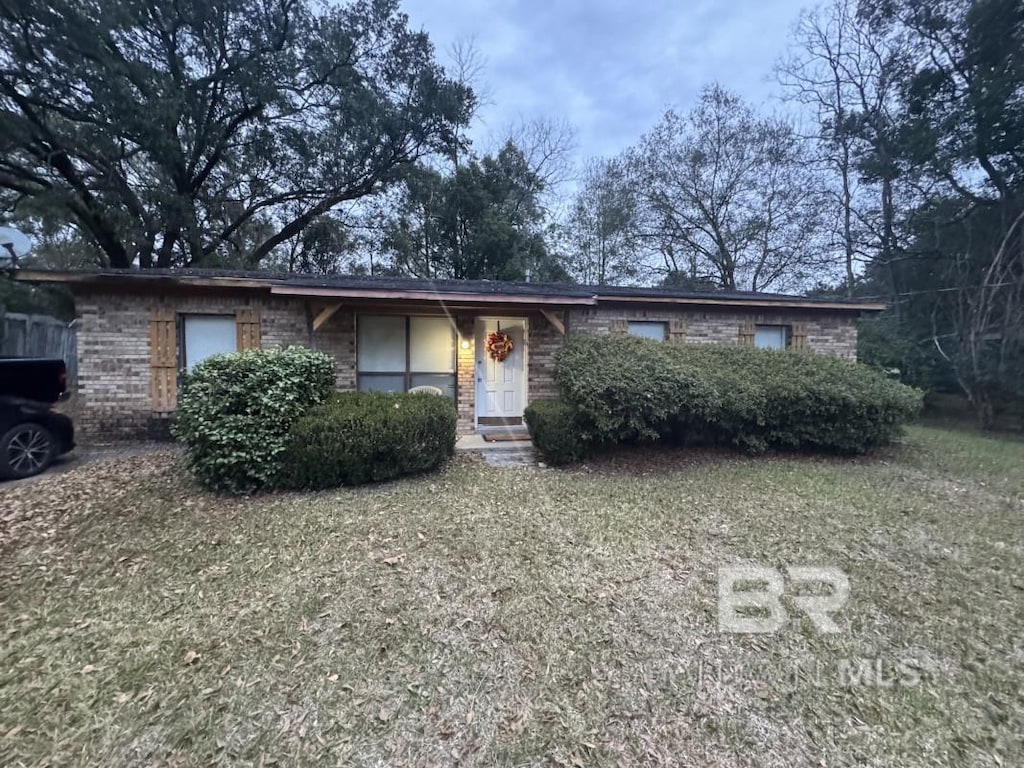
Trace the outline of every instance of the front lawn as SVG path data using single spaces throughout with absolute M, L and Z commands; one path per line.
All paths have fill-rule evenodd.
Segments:
M 754 458 L 707 452 L 608 459 L 569 471 L 493 468 L 463 456 L 442 474 L 357 490 L 227 499 L 197 491 L 169 453 L 100 463 L 0 492 L 0 764 L 170 764 L 487 765 L 1020 765 L 1024 754 L 1024 443 L 916 427 L 904 445 L 868 459 Z M 718 630 L 717 571 L 739 564 L 834 567 L 848 575 L 851 596 L 835 617 L 841 632 L 823 635 L 789 603 L 790 622 L 775 634 L 732 635 Z

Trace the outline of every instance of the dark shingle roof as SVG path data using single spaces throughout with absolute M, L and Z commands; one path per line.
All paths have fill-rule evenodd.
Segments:
M 427 279 L 381 276 L 355 276 L 337 275 L 327 276 L 305 275 L 288 275 L 279 279 L 283 283 L 296 286 L 403 291 L 427 291 L 449 293 L 463 293 L 475 295 L 492 295 L 509 294 L 539 296 L 591 297 L 596 292 L 590 287 L 569 284 L 481 280 Z
M 878 309 L 880 305 L 838 298 L 817 298 L 786 294 L 742 291 L 696 291 L 673 288 L 634 286 L 598 286 L 561 283 L 439 279 L 435 280 L 396 276 L 320 275 L 213 269 L 171 269 L 121 270 L 104 269 L 49 274 L 25 269 L 22 279 L 76 282 L 150 282 L 173 281 L 187 285 L 192 280 L 224 279 L 226 283 L 237 281 L 265 283 L 267 287 L 282 286 L 293 288 L 330 289 L 375 292 L 413 292 L 455 294 L 486 297 L 503 295 L 544 298 L 588 299 L 641 301 L 646 298 L 654 301 L 677 300 L 741 303 L 746 302 L 791 304 L 799 301 L 803 306 L 819 304 L 835 307 Z

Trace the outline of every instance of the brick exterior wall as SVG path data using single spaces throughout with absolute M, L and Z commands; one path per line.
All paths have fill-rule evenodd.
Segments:
M 563 340 L 562 333 L 542 315 L 538 314 L 530 317 L 528 327 L 529 343 L 527 386 L 527 401 L 555 398 L 554 371 L 554 361 L 555 355 Z M 564 313 L 560 313 L 565 323 Z
M 338 389 L 351 390 L 357 387 L 356 311 L 342 308 L 314 335 L 306 304 L 302 299 L 244 294 L 135 295 L 80 292 L 76 294 L 79 362 L 77 426 L 85 441 L 118 437 L 160 436 L 166 433 L 169 414 L 153 412 L 150 391 L 149 320 L 152 307 L 163 306 L 179 314 L 233 314 L 242 307 L 259 310 L 261 339 L 263 348 L 299 344 L 319 349 L 335 357 Z M 640 320 L 669 322 L 673 337 L 696 343 L 738 343 L 740 326 L 752 323 L 802 326 L 808 350 L 852 360 L 856 357 L 857 320 L 853 313 L 765 310 L 744 313 L 733 310 L 615 307 L 573 309 L 560 314 L 568 332 L 608 333 L 621 321 Z M 527 401 L 554 397 L 554 357 L 563 335 L 540 313 L 529 313 Z M 457 339 L 457 402 L 460 434 L 475 430 L 475 314 L 456 315 Z
M 615 321 L 652 321 L 679 324 L 682 337 L 689 343 L 715 343 L 734 344 L 738 342 L 740 327 L 746 324 L 760 324 L 802 326 L 806 334 L 806 348 L 815 353 L 835 356 L 852 361 L 856 360 L 857 324 L 855 313 L 813 312 L 798 312 L 757 308 L 749 312 L 739 312 L 734 309 L 722 310 L 595 307 L 570 311 L 567 332 L 586 332 L 609 333 Z
M 165 437 L 170 414 L 154 412 L 151 404 L 149 332 L 150 312 L 153 307 L 168 307 L 180 314 L 214 314 L 233 315 L 239 308 L 255 308 L 260 314 L 262 346 L 267 347 L 309 343 L 304 303 L 277 297 L 254 297 L 250 295 L 183 295 L 179 296 L 129 295 L 118 293 L 76 294 L 79 359 L 77 397 L 80 413 L 76 426 L 84 440 L 123 437 Z
M 336 387 L 342 391 L 356 390 L 357 384 L 356 329 L 356 314 L 354 310 L 339 309 L 313 336 L 313 347 L 330 355 L 335 359 Z

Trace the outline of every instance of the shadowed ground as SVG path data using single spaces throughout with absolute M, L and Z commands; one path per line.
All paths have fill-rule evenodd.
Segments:
M 1024 761 L 1024 614 L 1024 443 L 916 427 L 903 446 L 868 459 L 749 457 L 713 452 L 633 452 L 568 471 L 532 467 L 496 468 L 463 454 L 444 473 L 374 488 L 229 499 L 201 492 L 190 483 L 174 454 L 156 453 L 96 462 L 20 487 L 0 487 L 0 598 L 4 635 L 0 657 L 0 763 L 123 765 L 292 764 L 401 765 L 1014 765 Z M 738 635 L 718 632 L 717 569 L 742 563 L 768 566 L 821 565 L 843 569 L 852 587 L 835 635 L 821 634 L 788 603 L 790 622 L 775 635 Z

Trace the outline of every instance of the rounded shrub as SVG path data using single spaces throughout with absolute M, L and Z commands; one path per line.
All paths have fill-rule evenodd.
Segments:
M 872 369 L 835 358 L 803 352 L 766 350 L 749 347 L 714 345 L 678 345 L 625 336 L 580 335 L 566 340 L 556 359 L 556 382 L 564 401 L 575 407 L 584 437 L 594 442 L 615 443 L 668 437 L 690 443 L 727 442 L 755 451 L 772 448 L 829 450 L 856 453 L 889 443 L 899 435 L 904 424 L 920 412 L 922 393 L 892 380 Z
M 817 449 L 859 454 L 892 442 L 902 431 L 903 425 L 921 412 L 922 393 L 890 379 L 874 369 L 833 357 L 794 351 L 781 352 L 754 348 L 692 345 L 679 347 L 676 353 L 681 364 L 697 369 L 720 394 L 720 407 L 716 410 L 714 428 L 720 437 L 751 450 L 780 449 Z
M 296 489 L 318 489 L 378 482 L 435 469 L 454 454 L 457 418 L 454 404 L 447 398 L 431 394 L 394 394 L 354 392 L 337 394 L 311 410 L 294 424 L 288 437 L 281 474 L 282 486 Z
M 527 406 L 524 413 L 524 419 L 529 429 L 533 444 L 550 463 L 556 465 L 569 464 L 580 460 L 585 457 L 588 451 L 588 445 L 581 432 L 578 412 L 576 408 L 562 401 L 550 400 L 546 401 L 536 401 Z
M 208 488 L 235 493 L 247 493 L 277 485 L 283 452 L 290 428 L 310 408 L 325 400 L 334 389 L 334 365 L 330 356 L 298 346 L 285 349 L 253 350 L 214 356 L 199 363 L 183 380 L 173 434 L 184 446 L 187 465 L 200 482 Z
M 577 409 L 579 427 L 584 440 L 594 443 L 614 443 L 657 439 L 680 418 L 682 408 L 700 418 L 707 417 L 717 406 L 717 393 L 697 372 L 678 365 L 671 345 L 649 339 L 625 335 L 578 334 L 567 338 L 556 355 L 555 378 L 562 400 Z

